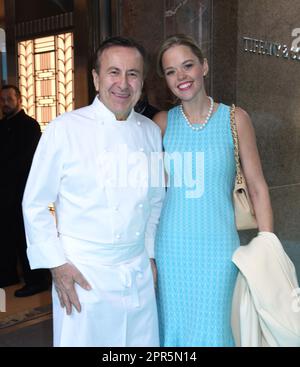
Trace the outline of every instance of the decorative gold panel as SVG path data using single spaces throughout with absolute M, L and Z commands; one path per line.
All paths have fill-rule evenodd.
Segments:
M 74 107 L 74 79 L 73 56 L 73 37 L 72 33 L 67 33 L 19 42 L 18 47 L 19 84 L 22 95 L 22 102 L 25 112 L 36 119 L 41 124 L 42 130 L 46 124 L 57 116 L 67 111 L 71 111 Z
M 74 99 L 73 94 L 73 69 L 74 71 L 73 62 L 73 41 L 71 32 L 66 34 L 61 34 L 56 37 L 56 47 L 57 51 L 56 55 L 57 75 L 57 110 L 59 114 L 69 111 L 73 110 Z
M 34 59 L 34 48 L 33 41 L 23 41 L 18 44 L 18 49 L 19 73 L 19 86 L 22 96 L 22 101 L 23 107 L 26 113 L 35 118 L 35 87 L 34 74 L 35 70 Z

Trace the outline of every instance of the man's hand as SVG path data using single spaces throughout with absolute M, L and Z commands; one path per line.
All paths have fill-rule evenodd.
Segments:
M 67 315 L 70 315 L 72 311 L 72 304 L 78 312 L 81 312 L 81 306 L 79 301 L 78 296 L 75 290 L 75 283 L 79 284 L 83 288 L 87 290 L 91 290 L 91 287 L 78 269 L 72 264 L 66 263 L 66 264 L 50 269 L 52 274 L 53 280 L 60 302 L 61 306 L 66 308 Z
M 155 261 L 155 259 L 151 258 L 150 259 L 151 267 L 153 276 L 154 286 L 156 289 L 157 287 L 157 269 Z

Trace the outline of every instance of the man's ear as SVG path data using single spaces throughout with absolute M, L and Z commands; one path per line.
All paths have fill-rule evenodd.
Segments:
M 96 91 L 99 92 L 99 76 L 95 69 L 93 69 L 92 72 L 94 86 Z

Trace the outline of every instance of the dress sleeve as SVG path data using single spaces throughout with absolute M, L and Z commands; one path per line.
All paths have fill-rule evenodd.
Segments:
M 63 171 L 63 146 L 64 132 L 60 121 L 53 121 L 48 127 L 41 138 L 34 156 L 29 176 L 27 181 L 22 203 L 24 220 L 27 242 L 27 254 L 32 269 L 41 268 L 50 268 L 59 266 L 67 262 L 59 240 L 55 221 L 53 216 L 49 210 L 49 204 L 55 203 L 58 195 L 60 183 Z

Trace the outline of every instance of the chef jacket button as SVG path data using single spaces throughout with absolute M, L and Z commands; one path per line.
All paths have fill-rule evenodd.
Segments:
M 119 235 L 118 233 L 116 236 L 117 239 L 120 239 L 121 237 L 120 233 Z
M 141 210 L 144 206 L 141 202 L 138 206 Z
M 141 122 L 139 120 L 137 123 L 138 126 L 141 126 Z
M 136 232 L 136 235 L 137 237 L 140 236 L 140 232 Z
M 144 152 L 144 148 L 140 148 L 139 150 L 140 152 Z

